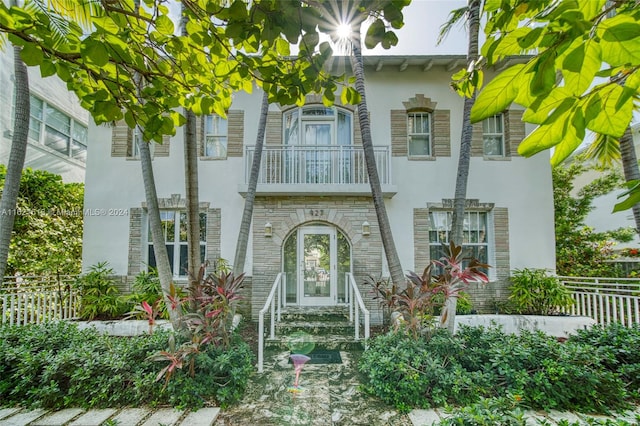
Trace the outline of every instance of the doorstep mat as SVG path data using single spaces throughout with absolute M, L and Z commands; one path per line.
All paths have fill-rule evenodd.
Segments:
M 339 350 L 314 349 L 312 352 L 305 354 L 307 356 L 311 358 L 306 364 L 338 364 L 342 363 L 342 361 Z M 292 363 L 291 359 L 288 360 L 289 364 Z

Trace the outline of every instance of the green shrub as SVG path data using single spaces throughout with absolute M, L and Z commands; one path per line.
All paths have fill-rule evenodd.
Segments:
M 122 315 L 127 311 L 128 307 L 113 278 L 113 270 L 107 266 L 108 262 L 101 262 L 91 266 L 89 272 L 79 277 L 74 284 L 80 293 L 80 308 L 79 315 L 81 319 L 93 320 L 94 319 L 110 319 L 118 317 Z
M 171 405 L 182 408 L 200 407 L 206 402 L 227 405 L 237 401 L 244 391 L 248 379 L 253 369 L 250 349 L 245 343 L 235 340 L 227 351 L 219 350 L 212 345 L 207 351 L 199 354 L 194 366 L 197 374 L 193 377 L 185 370 L 178 370 L 174 375 L 175 382 L 166 387 L 156 379 L 163 365 L 148 359 L 152 354 L 167 349 L 170 333 L 157 332 L 150 336 L 124 337 L 103 336 L 92 330 L 79 331 L 73 323 L 59 322 L 42 325 L 33 325 L 21 327 L 0 327 L 0 401 L 6 405 L 37 406 L 54 409 L 73 407 L 95 408 L 128 406 L 141 404 L 158 405 Z
M 539 333 L 524 332 L 520 336 L 508 335 L 496 328 L 463 327 L 454 337 L 438 331 L 432 338 L 414 340 L 400 333 L 392 333 L 375 338 L 360 360 L 359 369 L 365 376 L 365 389 L 402 411 L 417 407 L 441 406 L 451 404 L 461 406 L 475 403 L 481 398 L 502 397 L 507 394 L 517 395 L 525 407 L 540 409 L 576 410 L 586 412 L 597 412 L 626 407 L 631 396 L 625 387 L 624 374 L 607 366 L 609 355 L 592 349 L 590 345 L 568 342 L 562 345 L 555 338 Z
M 163 296 L 162 289 L 156 268 L 149 268 L 149 271 L 142 271 L 136 276 L 132 286 L 134 292 L 126 298 L 129 304 L 129 309 L 139 305 L 144 301 L 145 301 L 152 306 L 158 302 L 157 304 L 159 311 L 159 317 L 163 319 L 170 319 L 166 305 L 162 300 Z M 135 316 L 139 319 L 147 319 L 143 314 Z
M 574 304 L 569 292 L 556 277 L 548 275 L 546 270 L 540 269 L 530 269 L 526 268 L 521 270 L 514 270 L 510 278 L 512 284 L 510 287 L 511 294 L 509 298 L 513 303 L 516 313 L 538 315 L 549 315 L 558 314 Z
M 526 422 L 524 411 L 515 406 L 519 400 L 510 398 L 482 398 L 481 400 L 469 406 L 460 409 L 448 410 L 453 414 L 437 424 L 440 426 L 493 426 L 497 425 L 504 426 L 525 426 Z

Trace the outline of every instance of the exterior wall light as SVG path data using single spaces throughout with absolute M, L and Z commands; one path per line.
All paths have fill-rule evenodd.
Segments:
M 271 237 L 272 235 L 272 224 L 269 222 L 267 222 L 264 227 L 264 236 L 267 237 Z
M 362 235 L 365 236 L 369 236 L 370 234 L 370 225 L 368 221 L 364 221 L 362 224 Z

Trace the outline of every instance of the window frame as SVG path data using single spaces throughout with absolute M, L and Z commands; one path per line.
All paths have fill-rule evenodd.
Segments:
M 505 127 L 505 117 L 504 113 L 499 113 L 487 118 L 482 121 L 482 144 L 483 156 L 488 157 L 495 157 L 499 158 L 506 157 L 506 147 L 505 142 L 506 138 Z M 498 137 L 501 139 L 500 146 L 500 153 L 496 154 L 492 154 L 487 152 L 487 144 L 490 139 Z M 494 120 L 494 122 L 500 124 L 500 131 L 490 132 L 485 130 L 487 126 L 491 124 L 491 120 Z M 499 118 L 499 121 L 495 120 Z
M 413 111 L 407 111 L 407 157 L 411 159 L 416 159 L 433 158 L 433 115 L 432 111 L 420 110 Z M 412 154 L 412 139 L 419 136 L 426 137 L 426 147 L 429 153 L 423 154 Z M 427 119 L 427 124 L 428 132 L 416 132 L 415 119 L 418 116 Z
M 492 243 L 494 230 L 492 223 L 491 212 L 484 210 L 474 210 L 470 209 L 465 211 L 465 224 L 468 224 L 463 231 L 463 237 L 468 239 L 472 232 L 477 232 L 478 239 L 480 239 L 480 234 L 484 233 L 482 242 L 478 241 L 474 242 L 467 241 L 462 243 L 463 251 L 463 257 L 467 257 L 469 253 L 469 249 L 473 248 L 472 254 L 478 253 L 477 249 L 484 248 L 484 258 L 477 258 L 481 262 L 489 265 L 494 256 Z M 431 260 L 436 260 L 440 258 L 440 255 L 434 257 L 434 253 L 441 249 L 443 243 L 448 245 L 451 231 L 452 219 L 453 211 L 448 209 L 429 210 L 427 219 L 429 224 L 428 233 L 429 254 Z M 431 226 L 435 223 L 443 223 L 443 220 L 433 220 L 436 215 L 446 215 L 444 222 L 444 228 L 441 226 L 437 227 Z M 483 270 L 492 280 L 495 269 L 491 268 L 488 270 Z M 475 229 L 470 229 L 474 223 L 480 226 Z M 432 238 L 434 232 L 437 237 L 434 241 Z M 473 217 L 477 218 L 475 222 L 471 219 Z M 440 237 L 444 234 L 444 238 Z
M 183 279 L 188 277 L 186 270 L 188 252 L 186 213 L 185 209 L 177 208 L 179 209 L 162 209 L 160 213 L 163 224 L 163 229 L 166 231 L 168 224 L 168 218 L 167 214 L 173 214 L 173 221 L 171 241 L 168 240 L 169 234 L 164 232 L 165 243 L 170 259 L 172 274 L 175 279 Z M 207 224 L 208 216 L 206 211 L 201 210 L 199 213 L 200 219 L 200 248 L 201 260 L 206 259 L 207 247 Z M 147 238 L 145 246 L 146 249 L 145 254 L 147 268 L 156 267 L 155 255 L 153 255 L 153 243 L 149 225 L 148 214 L 146 215 L 146 232 Z M 183 254 L 186 256 L 183 260 Z
M 283 145 L 290 146 L 300 146 L 307 145 L 303 139 L 305 123 L 316 123 L 320 122 L 324 123 L 331 124 L 331 143 L 325 146 L 354 146 L 355 139 L 354 134 L 354 113 L 348 109 L 335 106 L 330 107 L 326 107 L 322 105 L 312 104 L 288 110 L 283 113 L 282 128 L 282 137 Z M 345 128 L 341 126 L 341 117 L 346 119 L 343 123 L 348 124 L 348 135 L 347 139 L 343 138 L 341 132 Z M 323 114 L 305 114 L 305 111 L 319 111 L 321 110 L 331 113 Z M 290 143 L 291 139 L 296 143 Z
M 229 123 L 228 118 L 222 117 L 217 114 L 209 114 L 204 116 L 203 120 L 202 153 L 202 157 L 210 159 L 224 159 L 228 158 L 229 138 Z M 224 142 L 213 145 L 215 153 L 211 155 L 208 150 L 209 145 L 208 140 L 209 136 L 215 142 L 222 141 Z M 220 123 L 225 122 L 224 131 L 220 131 Z M 223 147 L 224 152 L 222 154 L 219 149 L 218 148 Z M 213 132 L 207 132 L 210 127 Z M 209 126 L 209 120 L 211 120 L 211 126 Z
M 86 164 L 86 157 L 88 137 L 88 127 L 84 125 L 62 110 L 54 105 L 30 93 L 30 101 L 32 108 L 30 108 L 29 127 L 29 132 L 28 139 L 42 147 L 46 147 L 47 150 L 69 159 Z M 66 142 L 66 153 L 60 150 L 50 146 L 47 143 L 47 135 L 57 135 Z M 60 128 L 50 115 L 52 113 L 58 113 L 68 121 L 68 129 Z M 39 104 L 39 114 L 34 114 L 33 104 Z M 84 136 L 84 140 L 80 140 L 77 136 L 80 135 Z M 81 129 L 81 133 L 78 133 L 78 129 Z

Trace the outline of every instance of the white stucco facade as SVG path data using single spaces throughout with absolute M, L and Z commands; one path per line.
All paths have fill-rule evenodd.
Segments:
M 456 57 L 407 57 L 410 61 L 407 67 L 400 67 L 405 58 L 368 57 L 366 70 L 367 96 L 374 146 L 388 148 L 392 176 L 385 201 L 398 253 L 404 270 L 422 270 L 428 262 L 429 229 L 427 224 L 430 212 L 447 210 L 447 200 L 453 199 L 460 142 L 463 100 L 449 88 L 450 71 L 445 68 Z M 481 154 L 471 158 L 467 196 L 472 210 L 481 210 L 487 219 L 486 234 L 483 230 L 489 263 L 498 266 L 489 273 L 493 281 L 500 284 L 478 292 L 477 298 L 504 297 L 505 282 L 509 271 L 520 267 L 555 269 L 554 224 L 551 173 L 548 159 L 541 155 L 528 159 L 518 156 L 512 144 L 507 155 L 489 158 Z M 296 230 L 312 224 L 334 227 L 348 240 L 351 256 L 349 264 L 359 284 L 367 274 L 381 274 L 385 269 L 378 226 L 370 195 L 358 190 L 338 190 L 330 184 L 307 184 L 303 193 L 300 186 L 274 184 L 275 192 L 265 192 L 266 186 L 259 184 L 245 269 L 251 283 L 250 300 L 253 312 L 264 303 L 264 297 L 276 274 L 286 262 L 283 248 Z M 85 207 L 91 214 L 85 218 L 83 265 L 85 270 L 97 262 L 107 261 L 118 275 L 131 277 L 147 266 L 147 245 L 144 194 L 139 160 L 126 155 L 114 156 L 114 127 L 90 125 L 90 140 L 87 165 Z M 233 261 L 244 201 L 242 190 L 246 185 L 246 148 L 255 144 L 262 92 L 257 88 L 253 94 L 237 93 L 230 110 L 243 116 L 240 149 L 233 155 L 229 136 L 229 153 L 225 159 L 202 158 L 199 162 L 200 200 L 203 210 L 208 212 L 207 232 L 215 232 L 215 241 L 207 237 L 207 253 Z M 167 156 L 154 156 L 154 169 L 158 196 L 167 210 L 178 193 L 184 201 L 183 129 L 178 129 L 177 135 L 171 139 Z M 398 135 L 415 105 L 431 117 L 432 154 L 429 158 L 409 158 L 406 145 L 407 137 Z M 291 107 L 270 106 L 271 134 L 268 123 L 266 146 L 282 146 L 282 115 Z M 359 145 L 357 123 L 352 121 L 352 145 Z M 371 235 L 362 235 L 361 225 L 365 221 L 371 223 Z M 266 237 L 263 230 L 267 222 L 273 227 L 273 236 Z M 523 133 L 532 130 L 521 123 Z M 347 112 L 355 112 L 354 107 L 345 106 Z M 314 104 L 313 96 L 308 98 L 308 105 Z

